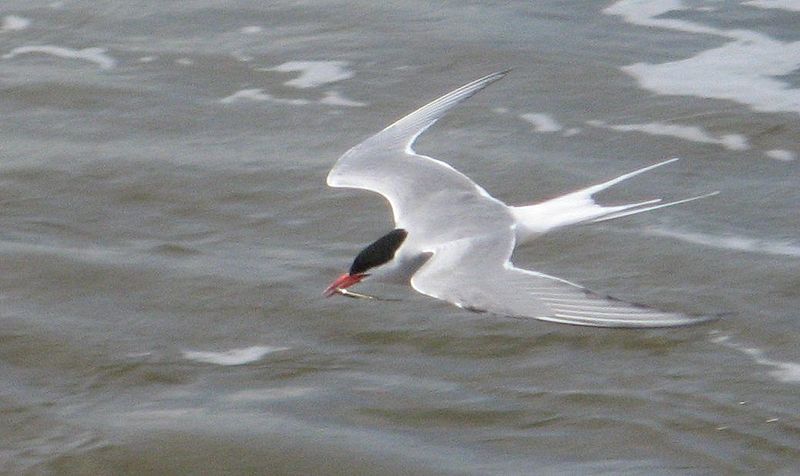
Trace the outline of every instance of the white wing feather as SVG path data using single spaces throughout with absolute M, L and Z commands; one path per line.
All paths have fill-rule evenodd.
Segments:
M 570 282 L 544 274 L 516 268 L 509 261 L 514 244 L 513 233 L 493 235 L 448 243 L 438 248 L 430 259 L 411 279 L 412 286 L 421 293 L 450 302 L 460 307 L 475 311 L 484 311 L 512 317 L 530 318 L 557 323 L 596 327 L 639 328 L 673 327 L 697 324 L 710 319 L 690 317 L 680 313 L 663 311 L 602 296 Z
M 476 231 L 474 225 L 486 218 L 495 225 L 499 217 L 510 226 L 511 222 L 510 214 L 505 205 L 493 198 L 473 181 L 446 163 L 414 152 L 413 143 L 418 136 L 456 105 L 505 75 L 507 72 L 497 72 L 486 76 L 459 88 L 437 99 L 408 115 L 346 152 L 337 162 L 328 175 L 327 184 L 333 187 L 344 187 L 371 190 L 384 196 L 391 204 L 397 227 L 418 227 L 428 222 L 441 224 L 444 217 L 436 215 L 436 211 L 450 212 L 458 208 L 465 210 L 472 209 L 471 219 L 464 221 L 464 233 Z M 442 238 L 448 238 L 446 233 Z

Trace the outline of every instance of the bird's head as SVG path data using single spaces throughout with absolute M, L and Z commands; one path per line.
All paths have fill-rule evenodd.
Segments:
M 338 293 L 342 290 L 359 283 L 370 275 L 368 271 L 386 264 L 393 260 L 398 249 L 407 236 L 407 232 L 403 229 L 395 229 L 377 240 L 362 250 L 355 258 L 348 272 L 339 277 L 325 289 L 323 293 L 327 298 Z

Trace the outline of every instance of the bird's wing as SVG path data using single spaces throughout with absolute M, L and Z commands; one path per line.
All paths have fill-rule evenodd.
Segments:
M 443 221 L 459 220 L 461 214 L 473 216 L 462 227 L 475 227 L 474 232 L 490 224 L 499 225 L 488 217 L 501 217 L 504 224 L 510 226 L 513 222 L 504 204 L 493 198 L 470 179 L 446 163 L 414 152 L 412 147 L 415 139 L 453 107 L 504 76 L 506 72 L 497 72 L 471 82 L 437 99 L 399 120 L 348 151 L 340 158 L 328 175 L 327 182 L 330 186 L 371 190 L 384 196 L 391 204 L 397 225 L 401 227 L 421 227 L 426 223 L 442 225 Z
M 666 312 L 600 295 L 567 281 L 544 274 L 517 268 L 508 261 L 514 246 L 513 233 L 497 233 L 471 239 L 464 239 L 444 244 L 433 250 L 433 257 L 411 278 L 411 284 L 417 291 L 473 311 L 483 311 L 511 317 L 530 318 L 559 323 L 595 327 L 640 328 L 669 327 L 691 325 L 709 320 L 704 318 L 693 318 L 680 313 Z

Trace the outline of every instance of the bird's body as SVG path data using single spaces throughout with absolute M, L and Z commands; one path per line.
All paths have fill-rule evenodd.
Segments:
M 519 207 L 509 206 L 488 194 L 484 189 L 446 163 L 416 153 L 412 148 L 415 139 L 454 106 L 503 76 L 505 71 L 483 77 L 439 98 L 396 122 L 348 151 L 341 157 L 328 175 L 328 184 L 335 187 L 367 189 L 382 195 L 391 203 L 396 229 L 363 250 L 356 258 L 350 271 L 334 282 L 325 292 L 330 296 L 369 277 L 371 281 L 408 283 L 421 293 L 450 302 L 463 308 L 516 317 L 526 317 L 569 324 L 609 327 L 660 327 L 692 324 L 699 321 L 681 314 L 660 311 L 600 296 L 562 279 L 515 267 L 509 262 L 514 248 L 554 229 L 574 224 L 606 220 L 702 198 L 698 197 L 656 205 L 659 200 L 609 207 L 599 205 L 591 198 L 594 194 L 630 177 L 678 159 L 668 160 L 591 187 L 537 204 Z

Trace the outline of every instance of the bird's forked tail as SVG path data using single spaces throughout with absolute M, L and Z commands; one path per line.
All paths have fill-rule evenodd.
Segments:
M 665 203 L 661 203 L 661 199 L 656 199 L 630 204 L 614 206 L 603 206 L 596 203 L 592 197 L 597 193 L 625 180 L 650 170 L 679 160 L 677 157 L 623 175 L 608 181 L 595 185 L 552 199 L 537 204 L 510 208 L 518 224 L 517 232 L 518 243 L 558 228 L 575 224 L 601 222 L 639 213 L 684 203 L 716 195 L 718 191 L 680 200 Z

